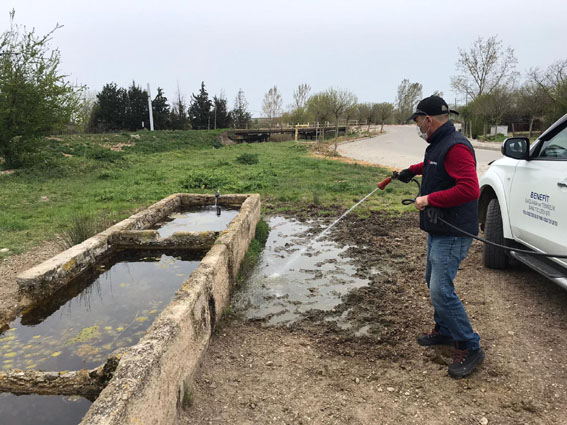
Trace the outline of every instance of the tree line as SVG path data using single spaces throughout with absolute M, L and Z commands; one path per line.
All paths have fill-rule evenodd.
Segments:
M 0 35 L 0 160 L 10 167 L 25 164 L 27 152 L 32 151 L 39 136 L 57 132 L 74 131 L 103 132 L 149 128 L 148 92 L 134 82 L 126 89 L 109 82 L 94 96 L 87 94 L 86 87 L 71 84 L 60 71 L 60 51 L 49 47 L 53 33 L 59 29 L 59 24 L 43 36 L 15 24 L 13 9 L 10 13 L 10 28 Z M 478 38 L 469 49 L 460 49 L 455 74 L 451 79 L 451 87 L 462 96 L 457 105 L 467 135 L 474 137 L 487 133 L 491 125 L 500 124 L 517 125 L 531 134 L 535 127 L 542 129 L 567 112 L 567 59 L 557 61 L 545 69 L 532 68 L 523 76 L 516 70 L 517 60 L 511 47 L 505 47 L 495 35 L 486 39 Z M 334 124 L 338 129 L 339 123 L 354 120 L 368 124 L 404 123 L 424 94 L 422 84 L 404 79 L 399 84 L 394 102 L 359 103 L 353 92 L 339 88 L 331 88 L 311 94 L 310 84 L 300 84 L 294 92 L 292 104 L 284 109 L 282 92 L 274 85 L 264 94 L 262 110 L 267 126 L 313 122 Z M 224 93 L 210 97 L 203 81 L 188 103 L 178 89 L 172 100 L 167 99 L 162 88 L 158 88 L 151 104 L 156 129 L 187 129 L 246 128 L 254 124 L 243 89 L 239 89 L 231 111 Z
M 246 127 L 251 119 L 251 115 L 247 110 L 248 104 L 241 88 L 235 99 L 233 111 L 228 111 L 227 100 L 222 93 L 218 96 L 210 98 L 203 81 L 197 94 L 192 94 L 189 104 L 178 91 L 170 106 L 162 88 L 158 87 L 156 96 L 151 101 L 152 113 L 155 129 L 162 130 L 175 130 L 228 128 L 233 125 Z M 133 131 L 150 128 L 149 113 L 148 92 L 137 85 L 134 81 L 129 88 L 120 88 L 114 83 L 105 84 L 92 103 L 86 130 L 90 132 L 104 132 L 122 130 Z
M 451 78 L 451 84 L 454 90 L 464 96 L 465 103 L 459 108 L 465 125 L 465 130 L 469 136 L 487 135 L 489 128 L 494 125 L 507 124 L 513 132 L 517 129 L 526 130 L 531 138 L 535 123 L 541 131 L 567 112 L 567 59 L 560 60 L 550 65 L 547 69 L 533 68 L 527 71 L 523 77 L 517 70 L 517 60 L 511 47 L 504 47 L 502 41 L 495 36 L 485 38 L 479 37 L 469 49 L 459 49 L 459 56 L 456 66 L 458 74 Z

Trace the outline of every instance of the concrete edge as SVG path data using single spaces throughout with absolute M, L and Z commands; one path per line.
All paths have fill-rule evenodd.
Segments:
M 114 376 L 84 417 L 81 425 L 156 424 L 168 424 L 173 422 L 183 404 L 184 396 L 191 386 L 193 374 L 208 345 L 214 325 L 220 320 L 229 302 L 230 294 L 240 261 L 244 256 L 254 235 L 256 225 L 260 218 L 260 195 L 250 195 L 242 204 L 240 214 L 232 220 L 228 228 L 210 250 L 193 273 L 177 292 L 174 299 L 156 319 L 140 342 L 126 351 L 123 355 Z

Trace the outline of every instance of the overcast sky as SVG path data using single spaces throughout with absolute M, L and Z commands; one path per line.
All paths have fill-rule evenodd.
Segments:
M 313 93 L 332 87 L 348 89 L 357 95 L 359 102 L 394 102 L 398 85 L 404 78 L 423 84 L 425 96 L 436 90 L 442 91 L 447 101 L 453 103 L 458 96 L 450 89 L 450 78 L 454 75 L 459 48 L 469 49 L 476 38 L 497 35 L 504 45 L 512 47 L 518 60 L 517 70 L 523 73 L 533 67 L 545 68 L 555 61 L 567 58 L 567 0 L 541 0 L 536 2 L 499 0 L 454 1 L 368 0 L 337 1 L 333 0 L 274 1 L 266 0 L 217 1 L 145 0 L 0 0 L 0 30 L 5 31 L 9 25 L 9 10 L 16 9 L 16 22 L 43 35 L 58 23 L 64 25 L 53 37 L 52 46 L 60 49 L 62 60 L 62 71 L 70 76 L 71 81 L 87 85 L 95 93 L 110 81 L 126 88 L 134 80 L 145 88 L 149 82 L 153 96 L 158 85 L 163 88 L 167 97 L 173 100 L 178 86 L 187 99 L 198 90 L 202 80 L 211 96 L 224 91 L 231 108 L 239 88 L 243 89 L 253 116 L 260 116 L 263 95 L 275 84 L 281 92 L 286 106 L 291 103 L 293 92 L 299 83 L 310 83 Z

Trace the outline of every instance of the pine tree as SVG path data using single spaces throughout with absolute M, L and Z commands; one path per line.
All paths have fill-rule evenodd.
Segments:
M 152 107 L 154 123 L 155 130 L 160 130 L 169 129 L 171 126 L 170 112 L 169 105 L 167 102 L 167 99 L 164 95 L 163 90 L 159 86 L 157 89 L 157 94 L 152 102 Z
M 204 81 L 203 81 L 198 95 L 192 94 L 192 101 L 189 110 L 189 119 L 193 129 L 206 129 L 210 128 L 210 112 L 212 103 L 209 99 L 207 91 L 206 92 Z
M 233 110 L 231 114 L 232 121 L 234 128 L 247 128 L 251 120 L 251 114 L 247 110 L 248 104 L 245 97 L 242 89 L 240 89 L 235 99 L 235 102 Z
M 189 120 L 187 114 L 187 105 L 184 97 L 181 93 L 178 86 L 176 98 L 173 102 L 170 115 L 171 124 L 171 128 L 175 130 L 187 130 L 189 127 Z
M 92 112 L 91 118 L 89 122 L 89 130 L 96 132 L 103 132 L 107 131 L 120 130 L 125 128 L 125 124 L 128 99 L 127 91 L 123 88 L 119 88 L 115 83 L 110 83 L 103 86 L 102 90 L 96 96 L 97 100 Z
M 127 92 L 128 96 L 128 102 L 126 112 L 126 118 L 125 123 L 127 130 L 134 131 L 144 128 L 149 129 L 149 126 L 148 94 L 146 90 L 142 90 L 141 87 L 136 85 L 135 81 L 133 81 Z
M 222 93 L 219 97 L 215 96 L 213 98 L 213 109 L 211 112 L 211 118 L 210 120 L 211 124 L 211 128 L 217 129 L 218 128 L 229 128 L 231 123 L 231 119 L 230 114 L 227 109 L 227 100 Z

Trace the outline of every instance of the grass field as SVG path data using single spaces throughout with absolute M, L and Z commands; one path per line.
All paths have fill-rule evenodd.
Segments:
M 260 193 L 263 204 L 276 211 L 291 211 L 308 208 L 312 204 L 319 205 L 319 214 L 336 215 L 337 206 L 346 209 L 376 187 L 376 183 L 387 176 L 388 172 L 383 169 L 311 157 L 307 145 L 295 142 L 263 143 L 222 146 L 219 141 L 220 131 L 160 131 L 96 135 L 74 135 L 46 138 L 41 143 L 41 150 L 33 159 L 34 165 L 13 174 L 0 176 L 0 248 L 9 248 L 12 253 L 23 252 L 66 231 L 76 217 L 91 215 L 101 224 L 107 225 L 125 218 L 134 212 L 176 192 L 213 193 L 218 189 L 223 193 Z M 357 209 L 356 213 L 364 215 L 372 209 L 390 209 L 397 212 L 409 208 L 399 205 L 400 198 L 414 195 L 415 187 L 394 183 L 383 192 L 377 193 Z

